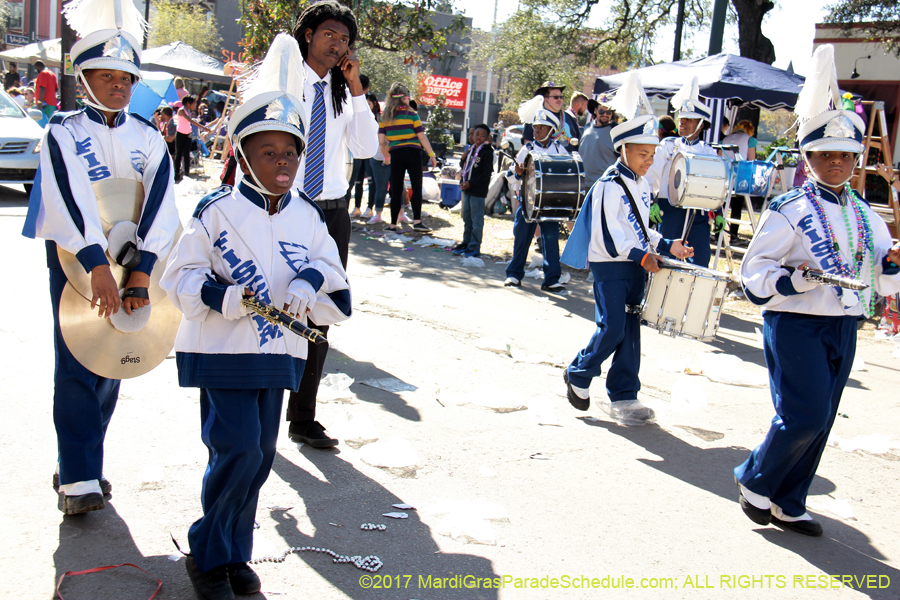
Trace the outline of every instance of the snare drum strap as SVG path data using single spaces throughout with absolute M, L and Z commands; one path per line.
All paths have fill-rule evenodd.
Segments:
M 647 243 L 647 245 L 651 252 L 654 252 L 654 248 L 642 219 L 635 201 L 628 187 L 619 175 L 613 179 L 624 191 L 630 203 L 631 209 L 639 225 Z

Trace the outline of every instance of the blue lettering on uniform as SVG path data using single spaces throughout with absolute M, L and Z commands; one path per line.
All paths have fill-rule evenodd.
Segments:
M 91 138 L 89 137 L 82 141 L 76 141 L 75 144 L 76 150 L 76 154 L 80 156 L 86 153 L 90 150 L 91 144 Z
M 212 246 L 220 248 L 220 250 L 224 252 L 227 248 L 226 244 L 227 242 L 227 237 L 226 239 L 227 231 L 223 230 L 219 235 L 219 236 Z
M 100 166 L 99 167 L 92 169 L 88 171 L 89 177 L 91 181 L 96 181 L 111 177 L 111 173 L 107 166 Z M 90 158 L 94 155 L 89 155 Z
M 75 142 L 76 154 L 84 159 L 87 164 L 89 177 L 91 181 L 97 181 L 111 177 L 111 173 L 108 167 L 103 165 L 97 157 L 95 153 L 91 151 L 91 138 L 89 137 L 83 140 Z
M 299 244 L 289 242 L 279 241 L 279 245 L 281 249 L 280 255 L 284 258 L 288 266 L 298 273 L 302 267 L 310 262 L 308 257 L 309 251 L 307 247 Z
M 235 268 L 239 264 L 240 260 L 235 254 L 233 249 L 229 249 L 222 255 L 224 260 L 228 263 L 231 268 Z
M 819 231 L 815 228 L 814 224 L 813 215 L 809 214 L 801 219 L 797 224 L 798 228 L 802 231 L 810 243 L 809 251 L 817 260 L 821 269 L 827 272 L 832 270 L 837 266 L 831 254 L 831 243 L 823 238 Z
M 251 260 L 247 260 L 232 271 L 232 277 L 238 284 L 244 284 L 251 280 L 256 273 L 256 267 Z
M 634 230 L 640 245 L 643 250 L 649 250 L 643 232 L 632 210 L 626 195 L 622 195 L 622 200 L 626 206 L 627 218 Z

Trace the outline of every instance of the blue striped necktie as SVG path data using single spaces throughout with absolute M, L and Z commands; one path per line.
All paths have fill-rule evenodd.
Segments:
M 315 200 L 322 194 L 324 179 L 326 112 L 324 96 L 325 81 L 320 81 L 314 84 L 316 92 L 312 109 L 309 139 L 306 155 L 306 163 L 304 173 L 304 190 L 311 200 Z

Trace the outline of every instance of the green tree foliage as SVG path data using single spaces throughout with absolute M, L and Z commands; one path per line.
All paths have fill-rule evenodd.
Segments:
M 361 48 L 358 53 L 362 73 L 368 76 L 370 80 L 370 91 L 380 97 L 385 96 L 393 82 L 403 83 L 409 90 L 417 90 L 417 80 L 412 66 L 405 61 L 400 54 L 371 48 Z
M 154 0 L 152 6 L 155 10 L 150 19 L 149 47 L 157 47 L 176 41 L 181 41 L 206 54 L 218 56 L 222 41 L 215 16 L 200 6 L 188 0 Z
M 831 13 L 826 17 L 826 22 L 842 24 L 844 35 L 857 37 L 861 35 L 869 39 L 880 39 L 887 51 L 891 52 L 900 57 L 900 6 L 897 0 L 841 0 L 835 4 L 827 7 Z M 866 23 L 863 29 L 853 27 L 853 24 Z
M 452 127 L 452 117 L 450 112 L 445 105 L 446 96 L 440 95 L 436 99 L 436 104 L 432 107 L 428 121 L 425 127 L 425 134 L 431 144 L 440 143 L 445 144 L 447 148 L 452 148 L 454 144 L 453 136 L 449 133 Z
M 338 0 L 343 4 L 351 8 L 358 19 L 359 29 L 358 47 L 365 47 L 398 53 L 406 59 L 415 61 L 439 56 L 446 44 L 448 36 L 463 30 L 464 22 L 462 17 L 455 18 L 447 28 L 437 28 L 430 19 L 435 10 L 452 12 L 452 3 L 447 0 L 401 0 L 385 1 L 363 0 Z M 264 55 L 275 35 L 282 31 L 291 31 L 297 18 L 309 4 L 309 0 L 242 0 L 242 15 L 241 22 L 245 32 L 245 38 L 241 43 L 249 57 L 258 58 Z
M 9 14 L 9 9 L 7 0 L 0 0 L 0 37 L 6 34 L 7 29 Z

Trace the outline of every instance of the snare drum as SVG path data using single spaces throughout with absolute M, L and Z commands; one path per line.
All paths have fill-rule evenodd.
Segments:
M 660 263 L 661 270 L 651 275 L 642 306 L 641 319 L 649 327 L 672 336 L 683 336 L 703 341 L 712 341 L 716 334 L 729 275 L 684 262 L 667 259 Z
M 524 214 L 527 222 L 553 221 L 562 222 L 575 220 L 584 200 L 587 190 L 584 186 L 584 172 L 582 160 L 578 152 L 571 155 L 550 155 L 533 152 L 527 155 L 523 163 L 524 169 L 522 189 L 522 198 Z
M 669 201 L 671 205 L 683 208 L 690 208 L 708 210 L 717 210 L 724 204 L 728 191 L 728 167 L 723 159 L 719 157 L 680 152 L 674 155 L 669 175 Z

